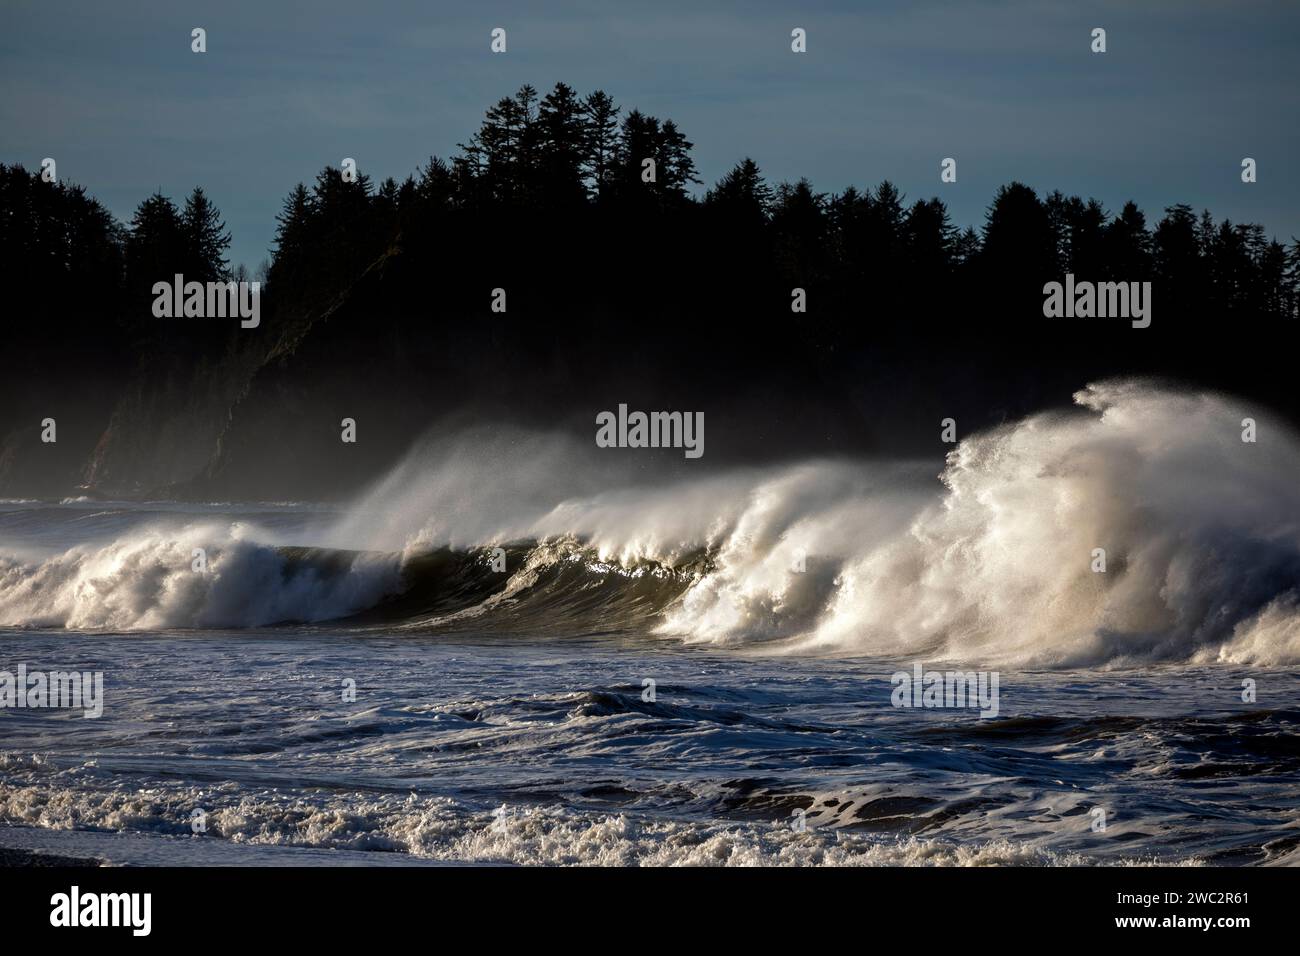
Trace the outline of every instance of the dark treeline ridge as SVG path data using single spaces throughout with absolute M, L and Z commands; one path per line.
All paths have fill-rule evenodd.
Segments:
M 1300 298 L 1300 240 L 1288 246 L 1268 238 L 1263 225 L 1222 221 L 1182 204 L 1169 207 L 1154 227 L 1131 200 L 1113 215 L 1099 201 L 1055 192 L 1040 197 L 1019 182 L 1000 187 L 981 230 L 955 228 L 940 198 L 907 201 L 887 179 L 874 189 L 819 193 L 807 180 L 768 185 L 754 160 L 744 159 L 698 199 L 689 192 L 699 181 L 687 140 L 674 123 L 632 110 L 624 114 L 602 90 L 583 97 L 559 84 L 543 98 L 529 85 L 490 108 L 480 129 L 448 162 L 437 157 L 400 183 L 389 177 L 377 186 L 362 172 L 350 183 L 337 166 L 324 167 L 311 187 L 296 185 L 284 202 L 271 261 L 258 274 L 283 296 L 298 296 L 346 283 L 401 238 L 435 231 L 453 243 L 465 235 L 489 235 L 538 216 L 552 240 L 604 247 L 608 236 L 665 239 L 710 249 L 707 260 L 682 264 L 707 275 L 728 259 L 788 284 L 831 292 L 823 305 L 871 283 L 933 294 L 954 278 L 965 284 L 988 279 L 1042 293 L 1034 284 L 1072 272 L 1081 279 L 1160 282 L 1161 303 L 1194 302 L 1198 311 L 1294 317 Z M 0 237 L 5 261 L 15 274 L 91 296 L 100 310 L 115 291 L 145 294 L 153 282 L 179 271 L 194 279 L 235 278 L 225 259 L 230 237 L 202 187 L 196 187 L 180 209 L 160 193 L 141 201 L 129 225 L 118 222 L 79 186 L 45 183 L 19 166 L 0 166 Z M 659 248 L 653 263 L 635 263 L 626 271 L 646 273 L 679 254 Z M 656 163 L 656 181 L 644 183 L 642 162 L 649 157 Z
M 180 207 L 159 193 L 145 199 L 124 225 L 76 185 L 47 183 L 19 166 L 0 166 L 0 259 L 20 286 L 11 314 L 4 428 L 30 435 L 32 417 L 68 399 L 69 379 L 96 397 L 82 402 L 109 418 L 76 469 L 83 484 L 144 488 L 152 479 L 128 476 L 123 459 L 173 428 L 214 439 L 158 466 L 157 488 L 209 482 L 256 457 L 264 478 L 306 454 L 282 435 L 289 428 L 311 435 L 303 442 L 337 442 L 336 423 L 318 426 L 308 415 L 377 413 L 385 423 L 374 439 L 391 458 L 419 426 L 452 414 L 575 424 L 620 400 L 678 408 L 709 408 L 724 395 L 736 409 L 776 396 L 767 453 L 782 437 L 845 451 L 888 443 L 864 418 L 886 414 L 927 420 L 956 406 L 981 425 L 1066 397 L 1086 380 L 1109 374 L 1167 375 L 1251 393 L 1285 407 L 1287 391 L 1266 358 L 1234 359 L 1223 348 L 1252 325 L 1266 336 L 1295 322 L 1300 304 L 1300 243 L 1272 241 L 1261 224 L 1236 224 L 1175 204 L 1152 223 L 1131 200 L 1113 214 L 1098 201 L 1009 183 L 993 195 L 981 228 L 957 228 L 940 198 L 908 200 L 887 180 L 874 188 L 822 193 L 806 180 L 769 184 L 754 161 L 746 158 L 702 193 L 689 142 L 675 124 L 559 84 L 543 97 L 529 85 L 490 107 L 479 130 L 450 159 L 433 158 L 401 182 L 324 168 L 312 184 L 293 187 L 279 212 L 275 246 L 254 277 L 226 262 L 230 237 L 213 202 L 197 187 Z M 151 286 L 179 272 L 189 280 L 258 278 L 265 284 L 261 328 L 251 332 L 221 321 L 153 319 Z M 1085 281 L 1153 282 L 1151 329 L 1134 330 L 1121 320 L 1048 320 L 1042 316 L 1043 284 L 1070 273 Z M 0 485 L 16 444 L 12 432 L 0 448 Z M 807 314 L 789 310 L 794 287 L 807 290 Z M 508 293 L 506 314 L 489 311 L 496 287 Z M 354 485 L 378 466 L 372 461 L 340 479 Z M 756 439 L 736 443 L 737 456 L 763 454 Z

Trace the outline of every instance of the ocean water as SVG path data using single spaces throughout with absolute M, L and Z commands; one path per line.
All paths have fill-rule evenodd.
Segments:
M 93 719 L 71 709 L 0 708 L 0 844 L 134 863 L 341 864 L 886 865 L 1292 864 L 1300 860 L 1300 443 L 1263 417 L 1257 446 L 1240 442 L 1242 407 L 1223 397 L 1178 393 L 1139 383 L 1108 383 L 1081 391 L 1077 412 L 1041 415 L 963 441 L 943 462 L 807 462 L 649 483 L 558 437 L 479 432 L 427 442 L 358 500 L 344 505 L 75 501 L 0 502 L 0 670 L 103 672 L 103 714 Z M 968 706 L 900 707 L 893 675 L 917 666 L 997 677 L 996 716 Z
M 30 710 L 5 713 L 0 771 L 0 816 L 6 823 L 71 832 L 20 844 L 129 862 L 226 862 L 213 844 L 236 844 L 247 853 L 238 862 L 283 863 L 282 848 L 332 849 L 437 861 L 558 864 L 1057 864 L 1158 862 L 1232 864 L 1294 861 L 1300 805 L 1298 711 L 1241 704 L 1236 670 L 1164 668 L 1107 675 L 1044 672 L 1002 673 L 1000 717 L 891 707 L 890 661 L 762 659 L 638 640 L 494 640 L 469 634 L 410 639 L 296 629 L 255 636 L 236 633 L 83 637 L 6 633 L 6 650 L 37 666 L 105 671 L 105 715 Z M 1295 673 L 1257 674 L 1265 695 L 1295 700 L 1300 684 Z M 207 810 L 206 834 L 192 834 L 193 810 Z M 340 699 L 347 678 L 357 681 L 356 703 Z M 1105 832 L 1092 830 L 1097 806 L 1108 814 Z M 643 701 L 645 678 L 656 680 L 656 702 Z M 103 832 L 139 837 L 106 845 Z

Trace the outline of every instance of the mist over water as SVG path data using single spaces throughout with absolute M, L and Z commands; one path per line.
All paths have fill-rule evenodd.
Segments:
M 1300 661 L 1300 443 L 1280 423 L 1234 399 L 1133 381 L 1111 381 L 1078 391 L 1075 409 L 1041 414 L 963 438 L 944 462 L 812 461 L 743 470 L 691 469 L 565 436 L 486 427 L 427 440 L 341 515 L 282 508 L 264 514 L 187 516 L 107 506 L 94 535 L 37 557 L 0 532 L 0 626 L 147 631 L 171 627 L 242 627 L 342 619 L 400 602 L 412 612 L 389 626 L 433 629 L 472 617 L 478 629 L 527 630 L 547 623 L 579 633 L 648 628 L 666 640 L 748 647 L 772 653 L 902 656 L 1054 667 L 1183 662 L 1276 665 Z M 507 574 L 488 574 L 489 548 L 509 548 Z M 192 549 L 205 548 L 208 573 L 191 571 Z M 1259 441 L 1242 441 L 1242 420 L 1255 419 Z M 1106 573 L 1092 570 L 1097 548 L 1106 550 Z
M 1219 396 L 1176 393 L 1133 381 L 1090 386 L 1075 395 L 1082 413 L 1040 415 L 961 442 L 943 473 L 945 489 L 896 539 L 866 544 L 844 567 L 829 611 L 803 645 L 876 653 L 921 652 L 948 657 L 1053 665 L 1195 660 L 1263 664 L 1293 663 L 1300 655 L 1300 622 L 1295 613 L 1300 571 L 1300 444 L 1283 426 Z M 1261 438 L 1257 443 L 1242 442 L 1242 422 L 1255 417 Z M 1106 551 L 1107 571 L 1095 574 L 1089 559 L 1097 547 Z
M 352 505 L 12 501 L 0 505 L 0 643 L 31 670 L 103 671 L 106 702 L 87 745 L 78 712 L 9 709 L 0 760 L 0 825 L 8 842 L 130 863 L 320 862 L 322 852 L 423 861 L 571 864 L 1275 864 L 1296 862 L 1296 663 L 1300 658 L 1300 442 L 1277 423 L 1232 398 L 1110 381 L 1078 392 L 1076 406 L 963 437 L 943 462 L 816 460 L 736 470 L 602 449 L 573 437 L 488 427 L 428 439 Z M 960 708 L 897 708 L 891 674 L 948 661 L 1001 674 L 998 716 Z M 189 825 L 193 807 L 210 811 L 198 858 Z M 1242 442 L 1244 417 L 1256 419 L 1258 442 Z M 1106 549 L 1106 573 L 1093 572 L 1094 549 Z M 194 549 L 205 551 L 207 572 L 193 571 Z

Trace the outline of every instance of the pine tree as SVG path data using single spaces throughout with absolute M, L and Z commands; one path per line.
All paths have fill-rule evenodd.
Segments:
M 1132 200 L 1126 202 L 1120 214 L 1107 225 L 1104 239 L 1105 247 L 1104 257 L 1107 265 L 1107 279 L 1114 281 L 1142 281 L 1150 278 L 1152 269 L 1151 256 L 1152 238 L 1148 232 L 1144 215 Z
M 1068 231 L 1069 254 L 1066 268 L 1078 278 L 1095 282 L 1102 278 L 1104 257 L 1103 245 L 1108 216 L 1104 208 L 1096 199 L 1090 199 L 1086 204 L 1078 197 L 1070 197 L 1065 208 L 1065 224 Z
M 743 228 L 762 228 L 766 223 L 772 200 L 772 191 L 763 180 L 758 165 L 748 156 L 735 166 L 706 194 L 705 201 L 706 206 L 730 219 Z
M 777 187 L 771 206 L 770 220 L 774 238 L 777 266 L 793 283 L 807 285 L 823 277 L 826 267 L 828 222 L 825 195 L 815 193 L 806 177 L 795 184 L 783 183 Z
M 368 176 L 358 172 L 351 181 L 345 178 L 341 170 L 332 166 L 326 166 L 318 174 L 312 192 L 319 233 L 322 239 L 335 237 L 343 230 L 354 229 L 370 210 L 371 182 Z
M 434 155 L 420 172 L 420 177 L 415 187 L 419 202 L 431 210 L 450 208 L 459 196 L 460 190 L 457 180 L 457 175 L 453 167 Z
M 1051 249 L 1055 265 L 1054 271 L 1060 275 L 1069 271 L 1071 258 L 1069 217 L 1069 208 L 1072 203 L 1078 201 L 1076 197 L 1067 197 L 1059 190 L 1054 190 L 1044 198 L 1043 203 L 1052 237 L 1052 245 Z
M 132 295 L 144 295 L 159 281 L 172 282 L 174 274 L 183 273 L 190 264 L 184 227 L 180 213 L 170 199 L 157 192 L 138 205 L 131 221 L 127 249 L 127 284 Z
M 903 226 L 903 239 L 907 262 L 907 273 L 912 281 L 921 283 L 944 279 L 953 267 L 953 249 L 956 238 L 945 204 L 936 197 L 929 200 L 918 200 L 907 212 Z
M 1156 271 L 1163 283 L 1175 284 L 1184 277 L 1194 274 L 1199 268 L 1198 261 L 1200 254 L 1196 223 L 1190 205 L 1178 204 L 1166 208 L 1164 217 L 1158 225 L 1153 236 L 1153 249 Z
M 1012 285 L 1024 295 L 1031 288 L 1035 297 L 1041 295 L 1041 284 L 1056 276 L 1057 264 L 1053 248 L 1054 236 L 1046 209 L 1031 188 L 1019 182 L 1013 182 L 999 188 L 987 212 L 983 238 L 982 263 L 989 278 L 1003 285 Z
M 461 160 L 463 174 L 482 182 L 485 198 L 501 202 L 518 202 L 535 182 L 534 174 L 537 152 L 536 108 L 537 92 L 531 85 L 525 85 L 512 97 L 503 98 L 487 111 L 481 127 L 468 144 L 458 144 L 464 155 Z
M 209 200 L 201 187 L 196 186 L 187 199 L 181 218 L 181 223 L 187 255 L 190 263 L 186 278 L 202 282 L 224 280 L 229 274 L 228 261 L 226 255 L 231 239 L 219 211 Z
M 1290 248 L 1286 250 L 1283 272 L 1284 290 L 1282 306 L 1284 316 L 1291 318 L 1300 318 L 1300 239 L 1293 237 Z
M 694 163 L 690 154 L 693 144 L 687 140 L 672 120 L 666 120 L 661 126 L 655 152 L 658 163 L 658 178 L 661 191 L 671 199 L 685 199 L 690 183 L 699 183 Z
M 772 260 L 771 239 L 768 228 L 773 196 L 756 163 L 751 158 L 744 158 L 707 192 L 704 201 L 704 222 L 709 232 L 710 246 L 718 260 L 718 268 L 722 270 L 748 269 L 760 277 Z
M 858 283 L 866 274 L 870 260 L 872 206 L 874 201 L 869 190 L 861 191 L 851 185 L 829 201 L 830 224 L 840 272 L 848 283 Z
M 373 198 L 374 207 L 380 217 L 395 221 L 397 216 L 399 187 L 395 179 L 391 176 L 385 178 L 381 183 Z
M 902 193 L 889 181 L 885 179 L 875 190 L 867 219 L 867 246 L 865 250 L 873 270 L 881 274 L 894 275 L 903 265 L 904 228 L 905 216 Z
M 953 250 L 953 260 L 958 270 L 965 272 L 977 267 L 982 251 L 982 242 L 980 236 L 973 227 L 968 226 L 956 239 Z
M 570 206 L 585 199 L 586 191 L 583 181 L 583 166 L 587 132 L 584 120 L 583 105 L 572 88 L 562 83 L 558 83 L 540 103 L 536 121 L 538 153 L 540 201 L 549 206 Z
M 582 167 L 591 194 L 595 199 L 604 196 L 613 174 L 613 168 L 617 160 L 619 109 L 610 96 L 598 89 L 583 100 L 584 132 L 584 151 Z
M 277 226 L 272 261 L 268 271 L 268 282 L 275 285 L 284 277 L 295 270 L 307 253 L 312 229 L 312 222 L 316 211 L 314 199 L 303 184 L 298 183 L 283 203 L 281 212 L 276 216 Z
M 658 181 L 660 160 L 659 147 L 661 132 L 658 119 L 634 109 L 625 116 L 619 130 L 617 161 L 614 185 L 618 195 L 624 200 L 643 201 L 658 194 L 662 187 Z M 644 161 L 652 158 L 656 165 L 656 181 L 652 183 L 643 182 Z

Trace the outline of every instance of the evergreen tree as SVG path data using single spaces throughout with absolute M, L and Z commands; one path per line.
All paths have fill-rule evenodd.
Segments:
M 1190 207 L 1183 203 L 1166 208 L 1165 216 L 1158 225 L 1153 236 L 1153 253 L 1155 269 L 1163 284 L 1174 285 L 1197 274 L 1199 270 L 1200 248 L 1195 220 Z
M 1069 270 L 1071 255 L 1070 242 L 1069 209 L 1072 199 L 1066 196 L 1059 190 L 1054 190 L 1044 198 L 1043 203 L 1052 237 L 1051 249 L 1056 273 L 1063 274 Z M 1073 201 L 1078 201 L 1076 196 Z
M 367 175 L 359 173 L 350 181 L 345 178 L 341 170 L 328 165 L 318 174 L 313 190 L 313 204 L 317 214 L 318 232 L 322 238 L 336 236 L 341 230 L 354 228 L 363 220 L 370 209 L 371 182 Z
M 958 270 L 966 272 L 977 266 L 982 253 L 982 242 L 980 236 L 973 227 L 968 227 L 956 237 L 953 249 L 953 261 Z
M 420 177 L 415 187 L 419 202 L 429 209 L 445 209 L 452 206 L 461 189 L 457 181 L 457 175 L 453 167 L 437 157 L 431 157 L 427 166 L 420 170 Z
M 196 186 L 187 199 L 181 217 L 181 223 L 189 266 L 186 275 L 187 281 L 191 280 L 203 282 L 223 280 L 230 274 L 226 255 L 232 238 L 221 218 L 219 210 L 209 200 L 201 187 Z
M 307 253 L 312 229 L 312 221 L 316 211 L 314 199 L 303 184 L 298 183 L 283 203 L 281 212 L 276 216 L 277 226 L 272 261 L 268 271 L 268 284 L 277 284 L 300 265 Z
M 988 277 L 998 283 L 1012 285 L 1018 290 L 1032 289 L 1035 296 L 1041 295 L 1041 285 L 1056 276 L 1057 264 L 1054 249 L 1054 235 L 1047 211 L 1032 189 L 1017 181 L 999 188 L 987 213 L 983 238 L 982 263 Z
M 531 85 L 525 85 L 512 97 L 504 98 L 488 110 L 483 123 L 469 143 L 459 145 L 464 152 L 462 161 L 465 171 L 473 178 L 481 181 L 485 198 L 499 202 L 518 202 L 533 185 L 537 150 L 536 108 L 537 92 Z
M 1067 202 L 1065 212 L 1069 246 L 1067 269 L 1080 279 L 1096 281 L 1104 274 L 1103 264 L 1105 256 L 1103 247 L 1108 217 L 1104 207 L 1094 198 L 1085 203 L 1078 197 L 1072 197 Z
M 740 228 L 760 229 L 765 225 L 772 200 L 771 190 L 764 181 L 758 166 L 752 159 L 747 157 L 739 163 L 729 172 L 706 194 L 705 203 L 707 207 L 721 214 Z
M 1107 271 L 1105 278 L 1114 281 L 1143 281 L 1150 278 L 1152 269 L 1151 256 L 1152 238 L 1147 229 L 1144 215 L 1132 200 L 1126 202 L 1120 214 L 1107 225 L 1104 240 Z
M 381 218 L 387 219 L 395 222 L 397 217 L 399 194 L 399 187 L 395 179 L 391 176 L 384 179 L 381 183 L 373 198 L 373 205 L 376 212 Z
M 816 281 L 824 275 L 826 265 L 828 221 L 826 213 L 826 197 L 813 191 L 808 179 L 801 179 L 797 184 L 782 183 L 778 187 L 771 205 L 771 225 L 773 231 L 777 266 L 793 283 L 806 285 Z
M 830 200 L 828 212 L 838 268 L 846 282 L 853 283 L 861 280 L 866 274 L 871 259 L 873 206 L 874 201 L 869 191 L 861 192 L 855 187 L 851 186 Z
M 866 254 L 873 270 L 885 275 L 897 275 L 903 261 L 903 238 L 905 214 L 903 206 L 903 196 L 891 182 L 887 180 L 878 185 L 873 196 L 867 221 L 867 243 Z
M 551 92 L 542 100 L 537 112 L 538 177 L 541 194 L 539 200 L 549 206 L 570 206 L 586 199 L 583 171 L 587 132 L 583 105 L 572 88 L 558 82 Z
M 1283 266 L 1283 277 L 1284 291 L 1282 305 L 1284 316 L 1290 318 L 1300 318 L 1300 240 L 1293 237 L 1291 247 L 1285 251 L 1285 262 Z
M 605 194 L 617 161 L 618 139 L 618 120 L 619 110 L 612 98 L 598 89 L 583 100 L 584 134 L 584 149 L 582 167 L 592 197 L 601 197 Z
M 659 147 L 661 132 L 658 119 L 634 109 L 625 116 L 619 130 L 616 171 L 613 185 L 618 196 L 624 200 L 647 202 L 650 197 L 656 196 L 662 187 L 659 182 L 647 183 L 642 180 L 645 159 L 653 159 L 656 164 L 656 180 L 658 179 L 660 162 Z
M 157 192 L 138 205 L 131 221 L 127 249 L 127 284 L 132 296 L 149 295 L 154 283 L 161 281 L 171 282 L 175 274 L 183 274 L 190 264 L 185 229 L 180 212 L 170 199 Z
M 953 267 L 953 250 L 956 240 L 956 235 L 944 203 L 936 197 L 927 201 L 919 200 L 908 211 L 903 226 L 903 235 L 907 261 L 907 276 L 915 283 L 942 281 Z
M 1275 241 L 1262 241 L 1255 260 L 1251 288 L 1251 306 L 1258 314 L 1274 318 L 1288 318 L 1292 317 L 1291 302 L 1291 291 L 1288 284 L 1287 271 L 1288 261 L 1286 247 Z
M 717 268 L 733 270 L 743 268 L 750 270 L 762 281 L 766 278 L 761 272 L 772 261 L 768 229 L 768 217 L 773 202 L 772 191 L 764 180 L 756 163 L 746 157 L 707 192 L 704 202 L 705 221 L 710 234 L 709 246 L 718 260 Z
M 659 186 L 664 195 L 671 199 L 685 199 L 690 183 L 699 183 L 695 166 L 690 154 L 693 144 L 687 140 L 672 120 L 667 120 L 662 124 L 656 148 Z

